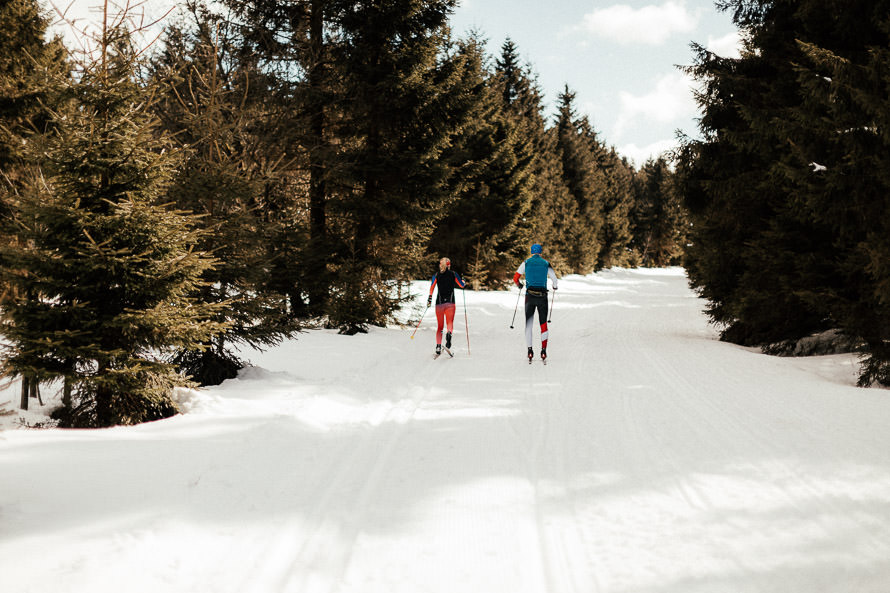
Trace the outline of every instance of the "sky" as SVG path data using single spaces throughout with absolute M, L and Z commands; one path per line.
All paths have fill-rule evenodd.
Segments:
M 677 145 L 677 131 L 696 138 L 698 114 L 691 89 L 693 82 L 676 67 L 693 63 L 692 41 L 725 56 L 738 54 L 738 33 L 728 14 L 717 11 L 712 0 L 555 0 L 547 4 L 536 0 L 460 0 L 451 21 L 454 33 L 462 36 L 474 31 L 487 40 L 489 53 L 496 56 L 507 37 L 514 41 L 523 60 L 533 68 L 545 97 L 548 114 L 554 114 L 557 97 L 567 85 L 576 95 L 575 103 L 579 114 L 587 115 L 602 140 L 638 165 Z M 97 0 L 54 0 L 57 6 L 83 23 L 98 20 Z M 145 0 L 146 22 L 163 16 L 176 0 Z
M 676 130 L 697 137 L 697 110 L 691 90 L 692 82 L 676 66 L 692 64 L 693 54 L 690 45 L 693 41 L 723 56 L 738 55 L 738 33 L 728 14 L 717 11 L 712 0 L 557 0 L 548 4 L 535 0 L 461 0 L 452 20 L 453 31 L 459 35 L 475 30 L 488 40 L 488 51 L 496 56 L 507 37 L 516 44 L 521 56 L 537 74 L 550 114 L 554 113 L 558 96 L 567 85 L 576 95 L 575 102 L 579 114 L 587 115 L 603 141 L 640 166 L 649 158 L 676 146 Z

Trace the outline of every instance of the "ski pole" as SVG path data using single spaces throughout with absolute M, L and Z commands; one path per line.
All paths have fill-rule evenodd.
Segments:
M 414 331 L 410 337 L 410 339 L 414 340 L 414 336 L 422 321 L 422 320 L 429 308 L 429 306 L 427 306 L 420 318 L 416 326 Z
M 514 328 L 515 319 L 518 308 L 519 299 L 520 299 L 522 291 L 521 287 L 518 295 L 516 305 L 514 309 L 514 312 L 513 319 L 511 322 L 510 329 Z
M 553 292 L 552 298 L 551 305 L 548 318 L 548 322 L 549 324 L 552 320 L 552 316 L 553 306 L 555 302 L 556 289 L 554 289 Z
M 466 332 L 468 347 L 468 355 L 470 355 L 470 343 L 468 327 L 468 319 L 466 305 L 466 294 L 464 289 L 463 291 L 463 297 L 465 317 L 465 324 Z

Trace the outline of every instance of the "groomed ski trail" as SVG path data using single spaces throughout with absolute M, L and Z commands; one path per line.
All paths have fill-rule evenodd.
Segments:
M 218 387 L 183 394 L 183 415 L 162 422 L 103 431 L 0 431 L 0 581 L 3 590 L 30 593 L 179 593 L 205 591 L 217 593 L 886 593 L 890 570 L 890 401 L 887 389 L 856 389 L 853 355 L 785 360 L 717 341 L 681 270 L 609 270 L 591 276 L 562 278 L 551 322 L 548 365 L 527 363 L 523 330 L 509 328 L 516 292 L 467 292 L 472 356 L 459 341 L 448 364 L 433 358 L 435 320 L 425 319 L 412 341 L 409 328 L 372 328 L 368 335 L 342 336 L 326 331 L 310 332 L 265 353 L 244 353 L 257 365 Z M 420 303 L 429 285 L 420 282 L 413 288 Z M 464 332 L 462 316 L 457 316 L 454 335 Z

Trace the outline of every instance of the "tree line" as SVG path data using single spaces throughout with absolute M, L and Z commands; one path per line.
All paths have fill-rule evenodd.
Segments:
M 351 333 L 388 322 L 409 297 L 408 281 L 429 277 L 439 256 L 447 255 L 475 289 L 502 289 L 532 242 L 541 242 L 558 273 L 586 274 L 608 266 L 680 264 L 687 227 L 675 176 L 665 157 L 651 160 L 638 169 L 608 146 L 577 107 L 569 86 L 559 95 L 556 113 L 549 114 L 531 66 L 520 61 L 517 46 L 509 40 L 492 56 L 480 36 L 455 37 L 447 24 L 454 0 L 385 0 L 361 3 L 331 0 L 184 2 L 183 17 L 166 23 L 160 41 L 146 49 L 131 14 L 107 12 L 84 51 L 72 51 L 47 35 L 49 21 L 35 0 L 11 0 L 0 4 L 0 215 L 0 331 L 6 340 L 3 372 L 23 378 L 23 405 L 42 383 L 61 383 L 64 403 L 56 415 L 64 426 L 99 426 L 146 421 L 176 413 L 170 390 L 177 385 L 220 383 L 243 367 L 238 347 L 271 347 L 305 327 L 322 325 Z
M 719 3 L 744 34 L 744 48 L 739 58 L 722 58 L 699 47 L 695 64 L 688 69 L 700 82 L 701 140 L 686 141 L 677 161 L 678 178 L 692 222 L 686 265 L 692 283 L 708 301 L 710 319 L 722 326 L 722 337 L 728 341 L 770 349 L 815 333 L 838 329 L 863 348 L 860 384 L 890 384 L 890 169 L 890 110 L 887 98 L 890 78 L 890 2 L 872 0 L 726 0 Z

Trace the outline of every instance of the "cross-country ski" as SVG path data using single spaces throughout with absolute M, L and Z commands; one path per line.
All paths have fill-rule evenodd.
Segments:
M 454 353 L 450 350 L 447 348 L 442 348 L 441 350 L 437 350 L 434 354 L 433 357 L 434 359 L 438 359 L 443 353 L 447 354 L 449 358 L 453 358 L 454 357 Z

